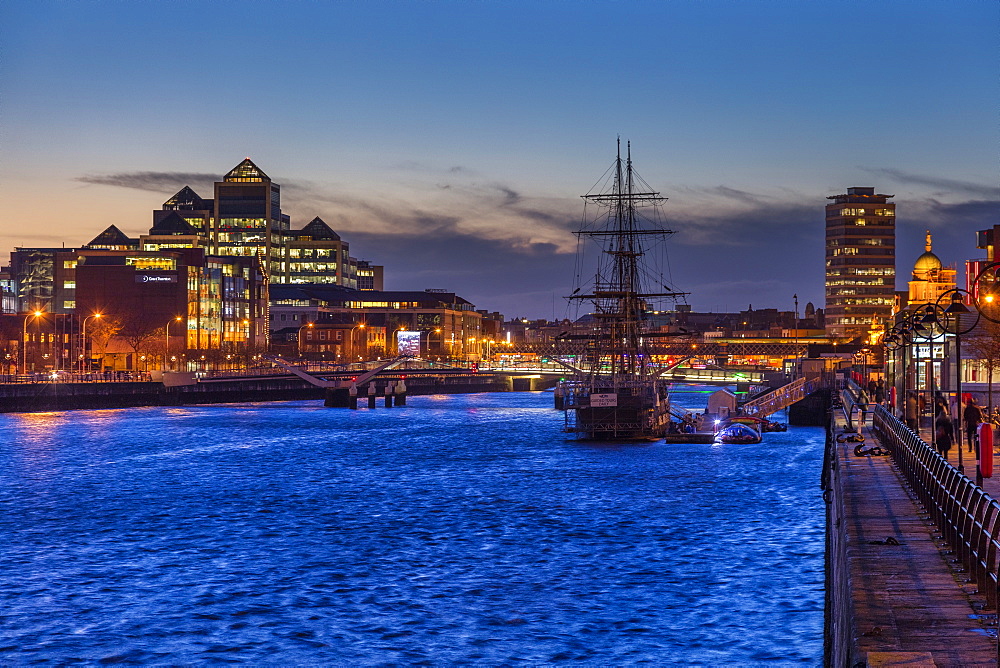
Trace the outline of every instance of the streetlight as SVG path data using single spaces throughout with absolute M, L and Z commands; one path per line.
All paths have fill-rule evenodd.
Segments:
M 165 348 L 163 366 L 163 371 L 167 371 L 167 360 L 169 353 L 169 342 L 170 334 L 169 329 L 172 322 L 180 322 L 183 320 L 182 316 L 175 316 L 172 320 L 167 322 L 165 329 Z
M 244 319 L 242 323 L 246 331 L 246 354 L 244 368 L 250 367 L 252 335 L 250 320 Z
M 85 317 L 82 324 L 82 353 L 80 361 L 80 371 L 82 374 L 85 370 L 85 361 L 87 354 L 87 340 L 86 338 L 87 322 L 92 319 L 97 318 L 97 319 L 101 318 L 103 314 L 99 313 L 95 313 L 90 316 Z
M 893 369 L 892 388 L 899 387 L 894 408 L 902 411 L 905 417 L 907 390 L 907 381 L 909 374 L 909 366 L 912 356 L 907 354 L 913 343 L 915 336 L 921 336 L 927 332 L 927 328 L 922 324 L 922 310 L 927 304 L 918 307 L 912 311 L 902 311 L 896 314 L 897 321 L 889 330 L 883 338 L 883 344 L 888 352 L 901 351 L 898 360 L 894 354 L 893 359 Z M 914 392 L 917 388 L 916 378 L 914 379 Z
M 22 342 L 22 373 L 26 373 L 27 369 L 27 324 L 29 318 L 34 317 L 37 325 L 37 319 L 42 316 L 44 312 L 37 310 L 26 315 L 24 320 Z
M 432 331 L 435 333 L 441 334 L 441 345 L 438 350 L 438 360 L 441 357 L 440 352 L 444 342 L 443 338 L 443 330 L 440 328 L 436 328 Z M 432 352 L 431 351 L 430 340 L 430 332 L 428 332 L 428 353 Z
M 351 329 L 349 333 L 349 338 L 352 357 L 357 352 L 355 342 L 354 334 L 355 330 L 365 330 L 366 325 L 363 321 Z M 365 337 L 365 356 L 367 356 L 367 337 Z M 360 361 L 362 357 L 360 354 L 356 356 Z
M 315 323 L 309 322 L 298 328 L 297 337 L 297 349 L 299 357 L 301 357 L 303 353 L 302 338 L 302 330 L 305 328 L 313 328 Z

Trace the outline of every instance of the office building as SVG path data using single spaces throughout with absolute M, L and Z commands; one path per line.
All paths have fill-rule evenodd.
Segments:
M 474 305 L 454 293 L 441 290 L 428 290 L 420 292 L 350 290 L 342 286 L 302 285 L 271 285 L 270 319 L 272 332 L 293 329 L 297 331 L 310 323 L 335 322 L 353 322 L 384 331 L 386 349 L 379 354 L 395 354 L 399 347 L 401 338 L 416 339 L 422 355 L 474 358 L 479 355 L 483 315 L 475 310 Z
M 155 251 L 119 251 L 81 250 L 76 256 L 76 313 L 81 318 L 99 312 L 106 341 L 95 347 L 96 328 L 87 343 L 104 358 L 103 366 L 127 369 L 155 368 L 163 363 L 166 352 L 172 357 L 171 368 L 195 368 L 200 364 L 224 364 L 226 355 L 248 355 L 266 350 L 268 341 L 267 314 L 267 283 L 258 257 L 223 257 L 206 255 L 202 247 Z
M 284 282 L 287 269 L 285 261 L 284 237 L 289 228 L 289 218 L 280 212 L 280 187 L 275 183 L 247 157 L 227 174 L 222 181 L 215 183 L 214 216 L 211 232 L 213 254 L 221 256 L 261 257 L 269 277 L 276 282 Z
M 384 267 L 380 265 L 375 265 L 366 260 L 357 260 L 357 289 L 362 290 L 384 291 Z
M 279 282 L 293 284 L 306 283 L 333 284 L 352 288 L 356 287 L 356 274 L 351 272 L 351 261 L 348 244 L 319 217 L 315 217 L 303 229 L 289 231 L 286 236 L 288 267 L 286 279 Z
M 200 235 L 207 239 L 210 235 L 214 213 L 214 200 L 201 198 L 192 188 L 186 186 L 165 202 L 160 210 L 153 210 L 153 228 L 159 226 L 164 218 L 168 217 L 175 213 L 181 217 Z
M 827 197 L 832 202 L 826 205 L 826 296 L 825 319 L 827 333 L 831 336 L 851 339 L 868 334 L 871 330 L 882 326 L 891 317 L 895 298 L 895 203 L 888 201 L 894 195 L 876 194 L 874 187 L 852 187 L 844 194 Z

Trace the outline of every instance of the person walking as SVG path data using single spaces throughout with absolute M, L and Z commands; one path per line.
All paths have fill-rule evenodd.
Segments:
M 972 453 L 974 450 L 976 431 L 980 423 L 984 422 L 983 412 L 974 397 L 970 397 L 963 410 L 963 421 L 967 438 L 968 452 Z
M 905 421 L 908 427 L 915 432 L 918 430 L 918 411 L 919 407 L 917 398 L 914 392 L 907 392 L 907 396 L 905 402 Z
M 880 377 L 876 383 L 876 387 L 874 395 L 876 403 L 880 404 L 884 404 L 885 400 L 885 389 L 884 380 Z
M 935 422 L 935 445 L 939 453 L 947 459 L 949 452 L 954 441 L 954 425 L 946 410 L 940 412 Z

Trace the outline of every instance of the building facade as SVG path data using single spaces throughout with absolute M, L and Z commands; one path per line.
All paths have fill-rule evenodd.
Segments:
M 895 299 L 895 203 L 889 201 L 892 195 L 878 194 L 873 187 L 852 187 L 844 194 L 827 197 L 832 202 L 826 205 L 826 267 L 825 286 L 826 296 L 825 319 L 827 333 L 832 337 L 854 338 L 867 335 L 871 330 L 880 327 L 891 317 Z
M 366 260 L 357 260 L 357 288 L 360 290 L 371 290 L 380 291 L 384 290 L 384 267 L 379 265 L 375 265 Z
M 270 277 L 276 282 L 284 282 L 287 270 L 284 238 L 289 228 L 289 219 L 281 213 L 280 186 L 276 184 L 248 158 L 228 172 L 221 182 L 215 182 L 214 215 L 211 231 L 213 253 L 222 256 L 260 257 Z
M 392 291 L 366 291 L 347 289 L 340 286 L 303 285 L 271 286 L 270 318 L 272 331 L 287 339 L 308 341 L 310 345 L 317 345 L 320 330 L 310 334 L 307 330 L 324 323 L 349 324 L 353 327 L 364 324 L 368 331 L 368 353 L 373 356 L 393 355 L 398 352 L 401 340 L 416 340 L 421 354 L 433 357 L 455 357 L 475 359 L 480 355 L 483 326 L 483 317 L 471 303 L 451 292 L 441 291 L 406 292 Z M 370 339 L 377 332 L 384 332 L 384 349 L 374 350 Z
M 932 241 L 931 234 L 927 230 L 925 240 L 925 252 L 916 260 L 908 286 L 908 304 L 912 306 L 936 302 L 940 296 L 956 287 L 956 280 L 957 270 L 952 267 L 945 267 L 939 258 L 932 251 Z
M 267 350 L 268 342 L 266 277 L 258 257 L 223 257 L 206 255 L 201 248 L 154 251 L 109 251 L 87 250 L 78 252 L 76 270 L 76 312 L 79 319 L 99 314 L 99 320 L 93 323 L 86 346 L 103 361 L 102 365 L 116 368 L 142 370 L 159 366 L 179 369 L 222 364 L 227 356 L 246 356 Z
M 356 287 L 356 274 L 351 273 L 351 261 L 348 244 L 319 217 L 315 217 L 303 229 L 290 231 L 287 235 L 287 245 L 288 269 L 286 279 L 280 282 L 289 284 L 310 283 L 341 285 L 352 288 Z

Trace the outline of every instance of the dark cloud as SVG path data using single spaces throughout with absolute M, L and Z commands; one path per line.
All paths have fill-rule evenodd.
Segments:
M 718 194 L 724 197 L 751 204 L 760 204 L 761 200 L 759 196 L 739 190 L 720 185 L 710 191 Z
M 141 171 L 106 175 L 88 175 L 77 177 L 76 181 L 93 185 L 102 185 L 135 189 L 172 195 L 186 186 L 190 186 L 203 197 L 212 197 L 213 183 L 219 179 L 219 175 L 202 173 L 184 172 L 164 172 Z
M 937 219 L 939 224 L 960 224 L 973 223 L 977 225 L 981 225 L 990 220 L 997 220 L 1000 216 L 1000 200 L 978 200 L 954 203 L 946 203 L 932 199 L 925 202 L 928 215 Z
M 517 204 L 522 201 L 522 196 L 516 191 L 509 187 L 497 184 L 496 189 L 504 195 L 504 199 L 500 206 L 512 206 Z
M 823 231 L 822 225 L 824 216 L 823 208 L 796 203 L 756 203 L 752 205 L 739 208 L 720 207 L 715 210 L 702 206 L 693 211 L 685 209 L 668 216 L 669 227 L 677 232 L 675 239 L 679 245 L 748 248 L 755 248 L 775 240 L 787 242 L 811 237 L 814 231 Z M 820 227 L 815 227 L 818 221 Z
M 446 174 L 464 176 L 471 176 L 477 173 L 466 167 L 459 165 L 455 165 L 443 169 L 421 161 L 409 160 L 390 164 L 387 168 L 394 171 L 409 172 L 432 174 Z
M 971 182 L 916 174 L 897 169 L 885 168 L 860 168 L 864 171 L 877 175 L 885 176 L 901 184 L 909 184 L 923 186 L 927 186 L 938 189 L 946 193 L 972 195 L 978 197 L 995 198 L 1000 197 L 1000 188 Z

